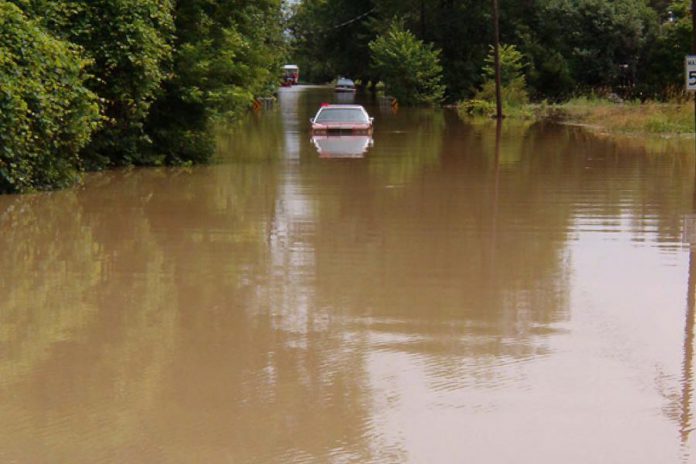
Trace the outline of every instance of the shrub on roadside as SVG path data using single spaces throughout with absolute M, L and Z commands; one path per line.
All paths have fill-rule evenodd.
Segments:
M 442 77 L 443 69 L 440 63 L 440 51 L 416 38 L 410 31 L 404 29 L 401 23 L 396 20 L 385 34 L 378 37 L 369 44 L 372 58 L 372 67 L 374 72 L 384 83 L 386 92 L 397 99 L 399 103 L 404 105 L 435 104 L 440 102 L 444 95 L 445 87 L 442 83 Z
M 80 165 L 79 151 L 88 143 L 91 133 L 98 127 L 99 117 L 96 96 L 85 87 L 85 62 L 69 44 L 51 36 L 26 17 L 18 7 L 5 1 L 0 0 L 0 96 L 0 193 L 19 192 L 62 187 L 72 184 L 79 177 Z
M 529 101 L 526 80 L 523 73 L 524 69 L 523 55 L 517 49 L 514 45 L 501 45 L 500 50 L 501 86 L 501 95 L 504 105 L 509 106 L 518 106 L 527 104 Z M 480 91 L 477 93 L 475 98 L 490 101 L 495 101 L 496 97 L 495 92 L 495 81 L 494 52 L 492 47 L 485 61 L 483 72 L 484 83 Z
M 458 110 L 461 115 L 467 117 L 482 117 L 489 118 L 495 116 L 496 110 L 495 104 L 487 100 L 475 99 L 462 101 L 458 106 Z
M 525 118 L 531 116 L 524 108 L 529 102 L 526 81 L 523 72 L 524 67 L 522 54 L 513 45 L 501 45 L 500 50 L 501 82 L 501 98 L 503 103 L 505 115 L 520 118 Z M 484 83 L 480 90 L 476 93 L 473 100 L 466 100 L 458 104 L 461 116 L 496 116 L 495 104 L 496 98 L 494 56 L 492 46 L 490 52 L 486 59 L 483 74 Z
M 167 164 L 200 163 L 209 161 L 213 155 L 215 142 L 212 129 L 218 123 L 236 118 L 250 107 L 255 97 L 270 95 L 277 86 L 284 47 L 280 0 L 189 0 L 176 2 L 175 17 L 176 38 L 172 74 L 163 84 L 163 93 L 154 104 L 145 128 L 153 141 L 153 154 Z
M 99 168 L 116 165 L 141 164 L 157 164 L 145 155 L 150 142 L 143 127 L 152 103 L 159 94 L 162 81 L 167 77 L 166 64 L 171 55 L 171 37 L 173 33 L 173 5 L 171 0 L 12 0 L 25 11 L 27 15 L 39 21 L 49 32 L 80 47 L 85 56 L 90 60 L 87 70 L 90 76 L 86 83 L 89 89 L 98 95 L 103 116 L 103 123 L 81 155 L 88 168 Z

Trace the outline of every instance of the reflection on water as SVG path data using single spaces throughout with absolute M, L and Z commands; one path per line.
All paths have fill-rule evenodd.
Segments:
M 374 142 L 370 135 L 312 135 L 312 142 L 315 146 L 320 157 L 325 158 L 362 158 Z
M 333 100 L 335 103 L 344 104 L 351 104 L 355 103 L 356 99 L 356 94 L 353 92 L 336 92 Z
M 120 171 L 89 176 L 83 188 L 50 194 L 0 197 L 0 462 L 179 463 L 425 462 L 656 463 L 694 461 L 693 400 L 694 258 L 682 242 L 682 216 L 694 212 L 694 162 L 689 150 L 650 151 L 640 146 L 598 138 L 579 129 L 547 125 L 468 126 L 450 112 L 381 108 L 359 94 L 355 99 L 376 116 L 373 148 L 364 156 L 369 140 L 352 140 L 365 158 L 353 163 L 325 162 L 316 154 L 336 141 L 310 137 L 308 120 L 320 104 L 336 98 L 331 88 L 284 88 L 276 110 L 258 115 L 220 135 L 220 162 L 209 167 Z

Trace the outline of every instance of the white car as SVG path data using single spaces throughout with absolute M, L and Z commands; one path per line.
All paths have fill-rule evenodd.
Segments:
M 322 105 L 316 114 L 314 118 L 310 119 L 313 134 L 371 134 L 373 129 L 373 119 L 361 105 L 345 105 L 333 104 L 331 105 Z

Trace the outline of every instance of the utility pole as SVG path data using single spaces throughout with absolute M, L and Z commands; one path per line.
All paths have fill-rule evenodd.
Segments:
M 503 114 L 501 94 L 501 81 L 500 58 L 499 29 L 499 17 L 498 0 L 492 0 L 493 11 L 494 41 L 494 58 L 495 74 L 496 96 L 496 117 L 499 121 L 503 118 Z M 692 8 L 694 8 L 694 4 L 696 0 L 692 0 Z M 696 39 L 694 39 L 694 47 L 696 47 Z

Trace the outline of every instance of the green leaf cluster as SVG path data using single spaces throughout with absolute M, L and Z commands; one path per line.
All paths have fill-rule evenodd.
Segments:
M 683 86 L 683 59 L 689 48 L 691 29 L 690 0 L 536 0 L 500 2 L 500 41 L 515 47 L 523 57 L 525 84 L 532 99 L 554 101 L 566 99 L 576 94 L 616 92 L 626 98 L 666 96 L 674 89 Z M 364 81 L 375 81 L 374 68 L 366 66 L 372 41 L 386 33 L 395 17 L 402 19 L 404 29 L 412 32 L 418 39 L 440 51 L 439 58 L 442 65 L 442 83 L 446 85 L 446 99 L 453 102 L 473 97 L 489 80 L 483 71 L 493 38 L 491 2 L 468 0 L 301 0 L 294 6 L 290 26 L 294 62 L 298 61 L 308 78 L 325 82 L 340 74 Z
M 365 82 L 371 79 L 369 42 L 385 29 L 383 24 L 376 20 L 375 2 L 371 0 L 304 0 L 291 5 L 288 29 L 292 38 L 292 62 L 298 64 L 304 77 L 311 82 L 328 82 L 342 75 L 359 79 Z
M 373 72 L 385 85 L 386 92 L 397 99 L 400 104 L 411 105 L 440 103 L 444 95 L 445 87 L 442 83 L 442 75 L 443 69 L 439 61 L 440 51 L 433 49 L 432 45 L 426 44 L 419 40 L 399 22 L 395 21 L 387 31 L 371 42 L 369 46 L 371 52 Z
M 177 164 L 208 161 L 213 153 L 213 127 L 217 121 L 235 118 L 248 109 L 255 97 L 268 95 L 275 90 L 285 49 L 283 0 L 0 0 L 0 192 L 59 187 L 72 183 L 83 169 L 99 169 L 111 166 Z
M 164 83 L 164 91 L 154 106 L 147 123 L 148 130 L 153 140 L 154 156 L 169 164 L 208 161 L 213 154 L 212 126 L 217 122 L 234 118 L 249 107 L 255 97 L 268 95 L 274 91 L 278 82 L 278 74 L 285 51 L 280 0 L 241 1 L 237 0 L 190 0 L 176 3 L 175 24 L 176 36 L 171 78 Z
M 30 15 L 38 20 L 53 34 L 78 46 L 89 62 L 87 70 L 91 78 L 87 81 L 88 88 L 99 96 L 103 122 L 82 154 L 88 168 L 99 168 L 116 165 L 149 164 L 151 160 L 143 157 L 150 144 L 144 125 L 151 105 L 160 92 L 161 84 L 168 75 L 166 65 L 171 56 L 171 43 L 173 32 L 173 0 L 14 0 Z
M 668 4 L 661 26 L 647 46 L 643 58 L 637 71 L 637 79 L 639 83 L 639 91 L 648 96 L 672 96 L 676 93 L 680 93 L 684 85 L 684 57 L 691 52 L 692 29 L 691 8 L 691 0 L 679 0 Z
M 0 1 L 0 193 L 7 193 L 46 189 L 70 185 L 78 178 L 81 167 L 80 152 L 89 141 L 92 133 L 98 129 L 100 120 L 96 95 L 87 88 L 85 68 L 89 65 L 72 45 L 48 34 L 37 24 L 26 17 L 18 7 L 4 0 Z
M 499 49 L 500 66 L 501 74 L 501 98 L 505 107 L 515 107 L 529 103 L 529 98 L 524 70 L 524 57 L 517 47 L 513 45 L 502 44 Z M 489 54 L 485 61 L 485 65 L 483 69 L 483 74 L 484 84 L 474 97 L 475 101 L 480 101 L 495 102 L 496 98 L 495 81 L 494 52 L 492 45 Z

